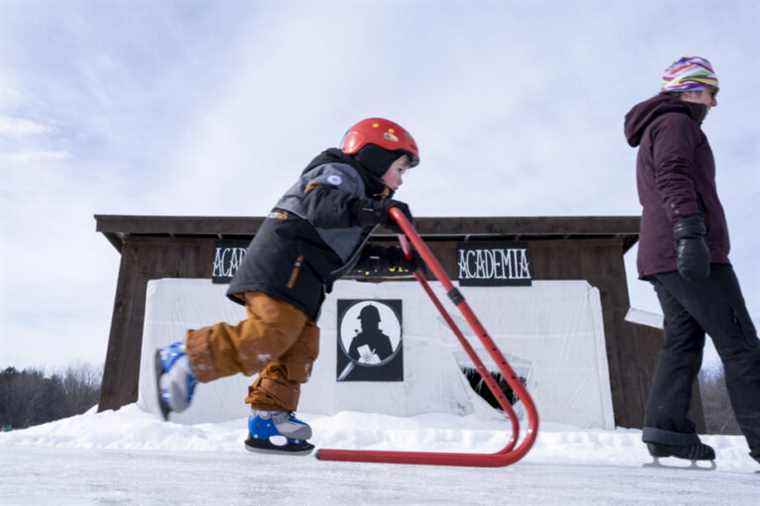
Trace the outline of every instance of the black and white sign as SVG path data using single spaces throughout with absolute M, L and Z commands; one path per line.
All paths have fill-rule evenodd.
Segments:
M 337 354 L 337 365 L 336 378 L 338 382 L 351 381 L 403 381 L 402 303 L 401 299 L 338 299 L 337 304 L 338 323 Z
M 248 241 L 232 240 L 220 240 L 216 242 L 214 255 L 212 262 L 212 283 L 223 284 L 229 283 L 242 263 L 249 243 Z
M 518 242 L 460 242 L 457 247 L 458 269 L 458 278 L 460 286 L 530 286 L 532 282 L 532 269 L 527 244 Z

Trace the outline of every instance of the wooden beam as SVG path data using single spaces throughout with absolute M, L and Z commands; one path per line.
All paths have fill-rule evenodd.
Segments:
M 640 218 L 636 216 L 593 216 L 589 217 L 420 217 L 415 220 L 417 230 L 424 236 L 449 236 L 453 235 L 486 236 L 528 236 L 570 238 L 578 236 L 617 236 L 636 241 L 638 237 Z M 95 215 L 97 231 L 105 233 L 123 233 L 137 235 L 212 236 L 226 235 L 253 236 L 263 222 L 264 217 L 133 216 L 113 215 Z M 380 228 L 377 235 L 393 234 L 389 229 Z

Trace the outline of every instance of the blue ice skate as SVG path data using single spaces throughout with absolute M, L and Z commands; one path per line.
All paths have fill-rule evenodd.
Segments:
M 168 420 L 169 412 L 182 412 L 188 408 L 192 399 L 197 380 L 192 371 L 186 352 L 184 342 L 174 342 L 168 346 L 156 350 L 154 357 L 157 396 L 160 409 L 164 420 Z
M 294 413 L 285 411 L 271 411 L 253 410 L 248 421 L 249 435 L 245 443 L 245 448 L 252 452 L 275 453 L 291 455 L 308 455 L 315 447 L 306 440 L 312 436 L 311 426 L 295 417 Z

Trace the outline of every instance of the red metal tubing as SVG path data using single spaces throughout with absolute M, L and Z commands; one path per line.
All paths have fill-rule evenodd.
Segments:
M 516 437 L 519 433 L 519 421 L 510 403 L 475 351 L 458 326 L 451 317 L 434 292 L 427 281 L 421 273 L 415 271 L 414 276 L 420 283 L 455 335 L 474 365 L 476 369 L 491 391 L 495 396 L 499 405 L 509 418 L 513 429 L 510 439 L 503 451 L 511 451 L 514 447 L 517 441 Z
M 528 425 L 526 434 L 519 446 L 515 447 L 520 435 L 519 422 L 511 405 L 464 335 L 443 306 L 422 274 L 418 270 L 414 275 L 452 330 L 511 422 L 512 432 L 504 448 L 494 453 L 485 454 L 477 453 L 422 452 L 319 449 L 315 457 L 322 460 L 435 465 L 498 467 L 509 465 L 518 461 L 531 449 L 538 434 L 539 418 L 533 400 L 519 379 L 461 294 L 454 286 L 443 268 L 403 213 L 392 207 L 390 214 L 443 287 L 451 300 L 456 305 L 499 369 L 502 375 L 525 407 Z M 401 235 L 401 241 L 406 253 L 411 254 Z

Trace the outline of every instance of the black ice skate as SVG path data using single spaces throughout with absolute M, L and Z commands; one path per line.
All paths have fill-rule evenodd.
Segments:
M 759 465 L 760 463 L 760 451 L 755 451 L 750 453 L 750 457 L 751 457 L 758 462 Z M 760 474 L 760 470 L 756 471 L 755 472 L 755 473 Z
M 714 449 L 708 445 L 702 443 L 698 443 L 693 445 L 666 445 L 654 443 L 647 443 L 647 448 L 650 454 L 654 458 L 653 462 L 645 464 L 643 467 L 652 467 L 709 471 L 716 470 Z M 658 460 L 664 457 L 674 457 L 691 461 L 691 465 L 687 467 L 672 465 L 664 465 Z M 709 467 L 702 467 L 697 464 L 701 461 L 709 461 Z
M 246 450 L 253 452 L 275 454 L 285 455 L 304 456 L 308 455 L 316 448 L 312 444 L 304 440 L 299 440 L 287 439 L 286 443 L 281 445 L 277 445 L 271 442 L 270 439 L 255 439 L 250 436 L 245 440 L 245 446 Z

